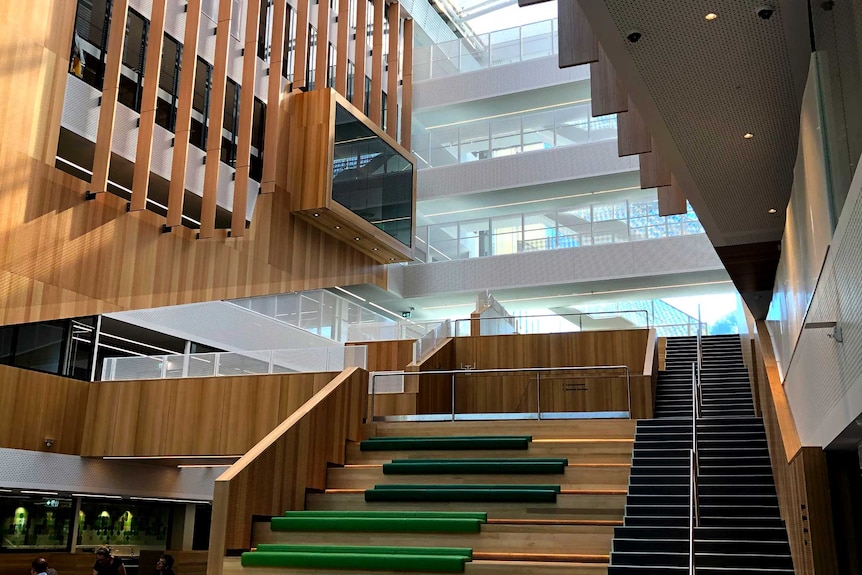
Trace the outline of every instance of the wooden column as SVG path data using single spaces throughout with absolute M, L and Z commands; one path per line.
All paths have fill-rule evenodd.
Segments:
M 209 119 L 206 143 L 206 160 L 201 215 L 200 239 L 212 238 L 214 234 L 219 180 L 219 170 L 227 74 L 227 62 L 229 47 L 232 2 L 223 1 L 219 3 L 211 94 L 209 110 Z
M 403 62 L 402 85 L 401 130 L 400 142 L 404 148 L 411 151 L 412 113 L 412 95 L 413 91 L 412 87 L 413 73 L 413 29 L 414 23 L 412 19 L 408 19 L 404 21 L 403 40 Z
M 286 0 L 275 0 L 271 36 L 271 50 L 266 103 L 267 109 L 265 127 L 263 163 L 261 185 L 261 193 L 274 193 L 276 171 L 279 149 L 279 127 L 280 121 L 279 106 L 282 83 L 282 69 L 284 65 L 284 46 L 289 28 L 286 19 Z
M 111 13 L 111 26 L 109 32 L 97 136 L 94 149 L 93 173 L 91 177 L 90 194 L 106 192 L 110 165 L 111 148 L 119 87 L 119 82 L 128 9 L 128 0 L 115 0 Z
M 201 15 L 201 0 L 189 0 L 186 9 L 186 22 L 184 35 L 175 131 L 168 204 L 167 227 L 181 226 L 184 199 L 190 128 L 197 63 L 198 31 Z
M 247 9 L 243 58 L 242 83 L 238 123 L 239 127 L 233 204 L 232 209 L 231 234 L 234 238 L 244 236 L 246 220 L 250 165 L 251 137 L 253 118 L 257 52 L 258 27 L 260 12 L 260 2 L 256 0 L 250 0 L 247 5 Z
M 620 157 L 650 152 L 652 144 L 651 137 L 643 119 L 634 107 L 629 98 L 628 111 L 617 114 L 618 140 L 618 154 Z
M 577 0 L 558 0 L 559 60 L 559 67 L 563 68 L 595 62 L 599 61 L 599 47 L 590 25 L 582 11 Z
M 151 162 L 157 100 L 164 34 L 166 0 L 154 0 L 152 10 L 152 17 L 148 33 L 146 62 L 145 66 L 140 117 L 132 187 L 131 210 L 134 211 L 146 209 Z
M 639 155 L 640 169 L 640 185 L 642 189 L 672 185 L 670 168 L 663 159 L 655 144 L 651 139 L 651 151 L 648 153 L 643 153 Z
M 603 50 L 599 46 L 599 60 L 590 64 L 590 78 L 592 105 L 592 116 L 595 117 L 627 111 L 628 103 L 628 96 L 621 82 L 612 65 Z
M 357 0 L 357 15 L 354 62 L 354 90 L 352 103 L 360 110 L 364 112 L 365 102 L 365 74 L 367 54 L 367 10 L 368 0 Z
M 659 212 L 659 216 L 679 215 L 687 213 L 686 198 L 684 192 L 679 186 L 675 178 L 672 177 L 672 182 L 670 186 L 662 186 L 657 189 L 658 196 Z
M 382 124 L 382 86 L 383 64 L 383 32 L 384 20 L 385 0 L 374 0 L 373 5 L 373 19 L 372 58 L 371 93 L 370 98 L 369 113 L 368 117 L 378 126 Z
M 330 4 L 329 0 L 318 0 L 317 27 L 315 71 L 314 89 L 325 89 L 327 86 L 327 82 L 329 42 L 330 14 Z
M 306 86 L 307 62 L 309 32 L 308 28 L 309 22 L 309 0 L 298 0 L 296 14 L 296 34 L 294 56 L 293 88 L 301 88 Z
M 349 25 L 350 21 L 349 0 L 339 0 L 337 22 L 336 63 L 336 73 L 334 87 L 343 96 L 347 97 L 347 65 L 349 57 Z
M 387 132 L 392 138 L 397 138 L 398 128 L 398 96 L 399 74 L 399 42 L 400 20 L 400 6 L 398 2 L 393 2 L 388 6 L 389 26 L 389 50 L 387 66 L 387 115 L 386 120 Z

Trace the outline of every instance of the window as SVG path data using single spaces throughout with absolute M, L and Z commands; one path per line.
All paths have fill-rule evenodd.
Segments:
M 263 150 L 265 135 L 266 111 L 266 105 L 260 100 L 255 97 L 254 102 L 253 119 L 251 139 L 250 177 L 259 183 L 262 177 L 263 157 Z
M 101 90 L 103 86 L 105 54 L 110 26 L 110 14 L 113 2 L 109 0 L 78 0 L 75 22 L 75 29 L 72 41 L 69 72 L 82 80 L 91 86 Z
M 270 58 L 271 45 L 270 41 L 272 29 L 273 7 L 270 0 L 260 0 L 260 10 L 258 28 L 258 40 L 257 57 L 268 63 Z
M 52 496 L 42 497 L 10 494 L 0 497 L 0 517 L 3 521 L 4 533 L 0 546 L 4 550 L 20 552 L 25 549 L 54 550 L 67 550 L 72 525 L 73 507 L 71 499 Z
M 233 167 L 236 166 L 238 123 L 239 104 L 241 88 L 232 80 L 229 77 L 226 82 L 224 111 L 223 116 L 221 151 L 221 161 Z
M 212 82 L 212 66 L 199 57 L 196 63 L 196 72 L 193 96 L 193 109 L 191 122 L 189 143 L 203 150 L 206 150 L 207 124 L 207 120 L 209 109 L 209 101 Z
M 314 82 L 316 62 L 317 44 L 317 30 L 313 26 L 309 25 L 308 40 L 308 48 L 306 56 L 306 85 L 309 91 L 314 89 Z
M 136 12 L 129 9 L 127 19 L 121 70 L 119 82 L 118 102 L 140 113 L 141 99 L 149 22 Z
M 327 87 L 334 87 L 335 78 L 336 74 L 336 53 L 334 45 L 330 42 L 328 46 L 327 61 L 327 79 L 326 81 Z
M 182 58 L 182 45 L 165 33 L 159 79 L 159 90 L 155 123 L 172 132 L 175 132 L 179 80 Z
M 348 60 L 347 65 L 346 99 L 352 102 L 354 97 L 355 73 L 355 69 L 354 65 L 352 61 Z
M 283 50 L 282 75 L 288 82 L 293 82 L 293 73 L 295 65 L 296 29 L 296 19 L 290 6 L 287 4 L 286 9 L 285 22 L 286 30 Z

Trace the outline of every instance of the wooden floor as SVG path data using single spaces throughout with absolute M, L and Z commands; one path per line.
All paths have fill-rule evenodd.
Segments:
M 633 442 L 634 422 L 629 420 L 572 421 L 379 423 L 366 426 L 365 436 L 531 435 L 533 439 L 526 451 L 427 451 L 361 452 L 358 444 L 346 445 L 347 465 L 328 469 L 326 493 L 308 493 L 305 506 L 309 510 L 388 510 L 485 511 L 489 520 L 478 534 L 451 534 L 293 532 L 273 532 L 267 523 L 256 523 L 252 536 L 253 545 L 265 543 L 471 547 L 475 558 L 465 566 L 466 575 L 564 575 L 606 575 L 614 526 L 622 524 Z M 364 491 L 376 484 L 458 483 L 546 484 L 561 485 L 562 491 L 555 503 L 457 503 L 427 502 L 415 503 L 365 502 Z M 432 458 L 454 458 L 475 457 L 565 457 L 570 461 L 563 475 L 383 475 L 382 464 L 393 459 Z M 242 569 L 237 558 L 227 558 L 224 575 L 344 575 L 346 571 L 256 568 Z M 350 571 L 356 575 L 367 573 Z

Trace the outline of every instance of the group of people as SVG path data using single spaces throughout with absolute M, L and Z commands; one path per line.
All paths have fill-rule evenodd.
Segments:
M 126 575 L 126 571 L 122 561 L 119 557 L 113 556 L 109 547 L 99 547 L 96 551 L 96 561 L 93 567 L 93 575 Z M 174 560 L 170 554 L 163 554 L 159 558 L 155 565 L 155 570 L 153 575 L 175 575 L 173 568 Z M 46 559 L 40 556 L 31 563 L 31 575 L 58 575 L 56 570 L 50 567 Z

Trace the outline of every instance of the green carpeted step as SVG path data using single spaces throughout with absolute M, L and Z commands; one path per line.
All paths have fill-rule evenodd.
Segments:
M 483 523 L 487 522 L 487 512 L 437 511 L 368 511 L 314 510 L 305 510 L 301 511 L 286 511 L 284 517 L 340 517 L 363 518 L 428 518 L 451 519 L 475 519 Z
M 271 521 L 271 529 L 275 531 L 321 531 L 344 532 L 433 533 L 478 533 L 483 522 L 477 519 L 382 517 L 377 518 L 369 517 L 274 517 Z
M 374 438 L 362 441 L 360 445 L 360 451 L 440 450 L 479 450 L 498 449 L 527 450 L 532 436 L 474 436 L 458 437 L 390 437 Z
M 447 491 L 479 489 L 486 490 L 493 490 L 498 489 L 507 490 L 516 489 L 526 491 L 532 490 L 553 491 L 560 494 L 561 489 L 561 485 L 521 484 L 379 484 L 374 486 L 374 490 L 436 490 Z
M 515 502 L 519 503 L 530 502 L 556 502 L 556 497 L 559 490 L 547 489 L 523 489 L 513 486 L 511 488 L 501 489 L 484 489 L 478 488 L 448 489 L 374 489 L 365 491 L 365 502 Z
M 462 555 L 391 554 L 340 553 L 296 552 L 257 552 L 242 553 L 241 561 L 242 567 L 273 567 L 296 568 L 362 570 L 406 571 L 428 572 L 461 573 L 468 558 Z
M 407 554 L 462 556 L 472 559 L 472 549 L 456 547 L 418 547 L 394 546 L 337 545 L 294 544 L 261 544 L 256 548 L 260 552 L 281 552 L 285 553 L 298 552 L 333 553 L 388 554 L 392 555 Z
M 383 465 L 383 473 L 387 475 L 422 474 L 559 474 L 564 473 L 567 465 L 567 460 L 548 460 L 544 461 L 528 460 L 459 460 L 423 460 L 419 461 L 403 460 L 395 461 Z

